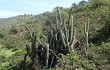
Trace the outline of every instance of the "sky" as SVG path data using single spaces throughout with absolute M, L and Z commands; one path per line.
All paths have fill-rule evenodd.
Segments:
M 42 13 L 48 11 L 52 11 L 55 7 L 59 6 L 62 7 L 66 7 L 64 8 L 72 6 L 71 5 L 71 4 L 80 2 L 81 1 L 83 0 L 0 0 L 0 18 L 6 18 L 19 15 L 28 14 L 33 14 L 34 15 Z

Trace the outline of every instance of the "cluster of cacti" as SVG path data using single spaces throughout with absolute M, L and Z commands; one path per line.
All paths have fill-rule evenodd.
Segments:
M 73 24 L 73 16 L 69 15 L 68 23 L 64 23 L 66 22 L 62 19 L 59 9 L 57 9 L 59 17 L 56 17 L 56 26 L 55 27 L 57 28 L 52 28 L 52 26 L 50 23 L 50 29 L 51 31 L 49 36 L 48 37 L 50 38 L 48 38 L 50 45 L 51 43 L 52 49 L 54 47 L 55 50 L 56 48 L 57 52 L 60 52 L 62 51 L 66 53 L 73 51 L 73 47 L 76 42 L 76 30 Z M 59 51 L 58 50 L 59 48 Z
M 26 60 L 27 56 L 30 57 L 31 61 L 31 66 L 32 64 L 34 68 L 38 67 L 36 65 L 37 63 L 41 64 L 47 68 L 48 68 L 48 64 L 49 54 L 49 44 L 44 42 L 41 43 L 40 41 L 36 39 L 36 36 L 34 32 L 30 32 L 32 31 L 26 26 L 24 26 L 28 29 L 30 36 L 30 40 L 29 44 L 26 45 L 26 49 L 27 53 L 26 53 L 23 61 L 23 65 L 22 68 L 26 70 L 27 70 Z M 37 41 L 39 45 L 37 47 L 36 45 L 36 41 Z
M 34 67 L 35 68 L 37 67 L 37 63 L 41 64 L 41 66 L 45 66 L 47 68 L 55 67 L 57 63 L 57 60 L 61 58 L 59 58 L 60 53 L 62 54 L 66 54 L 71 52 L 74 51 L 74 47 L 77 42 L 78 44 L 78 41 L 76 37 L 76 28 L 74 27 L 73 20 L 73 15 L 72 17 L 69 13 L 69 18 L 67 23 L 65 23 L 65 21 L 62 17 L 60 13 L 60 11 L 58 8 L 57 11 L 59 16 L 56 17 L 56 23 L 53 28 L 52 24 L 53 26 L 51 19 L 50 20 L 50 31 L 48 33 L 48 42 L 44 41 L 45 42 L 42 42 L 36 39 L 36 37 L 34 33 L 32 33 L 28 27 L 25 27 L 29 30 L 30 34 L 31 40 L 30 44 L 28 44 L 26 45 L 27 53 L 25 56 L 24 61 L 24 69 L 26 69 L 26 57 L 29 56 L 31 60 L 31 63 Z M 90 24 L 85 24 L 85 43 L 87 48 L 88 46 L 88 25 Z M 36 42 L 40 43 L 38 44 L 40 45 L 36 46 Z

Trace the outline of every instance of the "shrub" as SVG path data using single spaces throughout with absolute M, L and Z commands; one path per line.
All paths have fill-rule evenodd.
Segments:
M 4 36 L 1 32 L 0 34 L 0 38 L 3 38 Z

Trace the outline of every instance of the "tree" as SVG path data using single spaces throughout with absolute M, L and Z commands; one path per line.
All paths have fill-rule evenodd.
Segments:
M 16 34 L 18 32 L 16 28 L 16 26 L 12 26 L 9 32 L 11 34 Z
M 75 3 L 73 3 L 72 6 L 72 8 L 75 8 L 79 6 Z
M 79 6 L 84 6 L 87 2 L 88 1 L 83 1 L 85 0 L 79 2 Z

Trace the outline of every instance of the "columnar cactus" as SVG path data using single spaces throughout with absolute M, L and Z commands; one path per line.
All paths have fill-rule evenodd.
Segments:
M 66 54 L 71 52 L 74 51 L 75 44 L 78 42 L 79 42 L 76 37 L 76 29 L 73 22 L 73 15 L 72 17 L 70 13 L 69 16 L 69 18 L 67 23 L 65 23 L 65 21 L 61 15 L 59 8 L 57 9 L 58 15 L 56 18 L 55 24 L 53 28 L 52 26 L 53 26 L 51 19 L 49 20 L 50 22 L 50 30 L 48 34 L 48 42 L 44 41 L 45 42 L 42 42 L 36 39 L 35 33 L 34 32 L 32 33 L 30 29 L 27 27 L 26 27 L 28 30 L 30 34 L 30 38 L 31 38 L 30 44 L 28 44 L 26 45 L 27 53 L 25 56 L 24 60 L 26 64 L 26 58 L 28 55 L 31 59 L 32 65 L 34 64 L 36 59 L 38 60 L 38 61 L 41 65 L 47 67 L 45 68 L 55 67 L 56 63 L 57 65 L 57 60 L 59 59 L 58 55 L 61 53 L 62 54 Z M 84 36 L 85 34 L 85 44 L 86 46 L 85 51 L 87 51 L 88 45 L 88 37 L 89 23 L 87 23 L 85 25 Z M 36 47 L 36 42 L 40 43 L 39 44 L 38 47 Z M 25 69 L 27 68 L 25 67 L 24 67 Z M 89 20 L 87 21 L 89 22 Z
M 56 27 L 59 32 L 58 31 L 56 35 L 59 34 L 60 34 L 60 38 L 62 42 L 62 46 L 63 45 L 65 49 L 63 49 L 67 51 L 64 52 L 69 52 L 73 51 L 73 47 L 76 41 L 75 38 L 76 40 L 76 30 L 74 26 L 73 25 L 73 16 L 68 15 L 70 16 L 69 17 L 67 25 L 66 26 L 65 22 L 61 22 L 64 20 L 61 18 L 60 10 L 58 9 L 57 9 L 59 17 L 59 20 L 56 20 L 56 24 L 57 26 Z M 59 22 L 59 26 L 58 24 Z M 57 40 L 59 40 L 58 38 Z M 57 18 L 56 17 L 56 19 L 57 19 Z M 60 47 L 61 47 L 61 46 L 60 45 Z M 66 50 L 66 49 L 67 49 L 68 50 Z
M 87 21 L 88 21 L 87 23 L 85 23 L 84 33 L 85 39 L 85 50 L 87 56 L 89 44 L 88 43 L 88 38 L 89 26 L 89 19 L 89 17 Z

